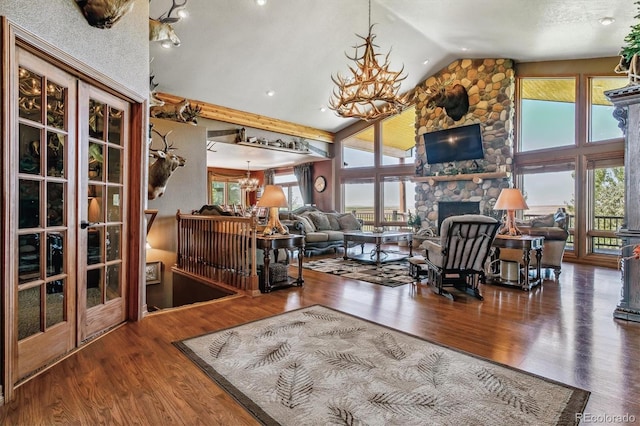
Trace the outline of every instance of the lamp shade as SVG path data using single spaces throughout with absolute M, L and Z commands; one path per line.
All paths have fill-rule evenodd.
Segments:
M 494 210 L 525 210 L 529 209 L 529 208 L 520 190 L 516 188 L 504 188 L 501 192 L 494 206 Z
M 256 206 L 263 207 L 289 207 L 282 187 L 275 185 L 266 185 L 262 195 L 258 201 Z

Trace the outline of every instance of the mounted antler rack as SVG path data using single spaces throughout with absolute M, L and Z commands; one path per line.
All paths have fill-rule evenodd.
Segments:
M 180 21 L 186 14 L 185 7 L 188 1 L 189 0 L 184 0 L 184 2 L 180 3 L 173 0 L 172 5 L 166 14 L 162 14 L 158 19 L 149 18 L 149 41 L 156 41 L 160 42 L 162 46 L 167 48 L 180 46 L 181 42 L 174 30 L 171 24 L 174 24 Z M 171 16 L 174 11 L 176 12 L 177 16 Z

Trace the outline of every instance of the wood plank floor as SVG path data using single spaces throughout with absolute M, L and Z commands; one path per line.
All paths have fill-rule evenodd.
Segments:
M 257 423 L 247 412 L 179 352 L 171 342 L 309 305 L 321 304 L 548 378 L 592 391 L 586 411 L 592 415 L 631 415 L 640 420 L 640 324 L 614 320 L 612 314 L 620 298 L 620 271 L 581 265 L 564 264 L 559 283 L 548 281 L 530 292 L 490 285 L 483 286 L 484 302 L 462 295 L 454 302 L 433 293 L 430 287 L 407 285 L 391 288 L 304 270 L 305 287 L 279 290 L 256 298 L 243 297 L 153 314 L 139 322 L 127 324 L 104 336 L 18 388 L 16 400 L 0 408 L 0 423 L 21 425 L 44 424 L 197 424 L 246 425 Z

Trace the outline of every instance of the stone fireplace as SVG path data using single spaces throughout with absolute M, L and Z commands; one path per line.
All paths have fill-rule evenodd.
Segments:
M 509 186 L 513 153 L 514 101 L 515 83 L 513 61 L 509 59 L 462 59 L 455 61 L 417 86 L 416 123 L 417 134 L 416 143 L 416 182 L 415 207 L 422 220 L 423 226 L 435 229 L 439 221 L 439 202 L 472 202 L 477 204 L 481 214 L 493 215 L 493 206 L 502 188 Z M 482 130 L 483 146 L 485 154 L 484 159 L 473 161 L 461 161 L 454 164 L 428 164 L 422 134 L 475 123 L 480 123 Z M 469 111 L 459 120 L 454 122 L 441 107 L 432 108 L 429 104 L 430 94 L 444 83 L 449 87 L 459 83 L 466 88 L 469 100 Z

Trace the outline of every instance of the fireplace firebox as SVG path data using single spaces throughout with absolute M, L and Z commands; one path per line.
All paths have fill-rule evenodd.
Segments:
M 444 219 L 451 216 L 469 214 L 480 214 L 480 202 L 464 201 L 440 201 L 438 204 L 438 221 L 437 223 L 438 235 L 440 235 L 440 227 Z

